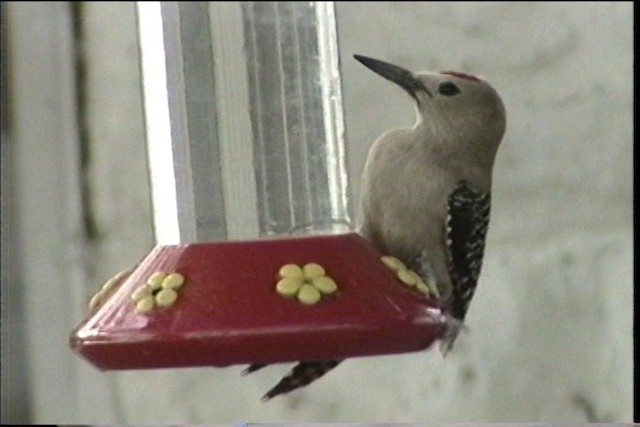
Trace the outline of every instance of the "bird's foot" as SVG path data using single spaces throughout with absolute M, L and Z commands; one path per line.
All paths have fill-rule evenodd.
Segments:
M 432 268 L 427 253 L 423 250 L 414 261 L 414 270 L 421 278 L 429 290 L 430 293 L 438 299 L 441 299 L 441 294 L 438 288 Z

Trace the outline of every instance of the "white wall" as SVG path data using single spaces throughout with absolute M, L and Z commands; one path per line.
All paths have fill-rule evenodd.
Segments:
M 435 421 L 537 421 L 630 420 L 632 411 L 632 246 L 632 5 L 628 3 L 372 3 L 365 5 L 353 2 L 338 5 L 346 109 L 351 162 L 359 174 L 368 143 L 385 129 L 414 123 L 411 101 L 401 90 L 360 66 L 350 55 L 360 53 L 417 70 L 458 70 L 486 77 L 500 92 L 508 110 L 508 129 L 495 166 L 492 220 L 480 286 L 467 318 L 469 332 L 444 363 L 435 355 L 412 355 L 384 361 L 350 362 L 349 367 L 359 381 L 368 370 L 378 383 L 388 383 L 386 394 L 403 397 L 390 400 L 390 408 L 376 404 L 361 416 L 346 411 L 340 419 L 377 419 Z M 396 374 L 379 373 L 382 364 L 393 364 Z M 334 380 L 337 388 L 350 380 Z
M 346 2 L 337 4 L 350 163 L 354 176 L 359 176 L 370 141 L 388 128 L 412 124 L 413 112 L 409 97 L 356 62 L 350 55 L 360 53 L 414 69 L 458 70 L 485 76 L 500 91 L 508 110 L 508 131 L 497 161 L 494 178 L 493 217 L 479 290 L 468 316 L 468 331 L 444 361 L 437 351 L 351 360 L 309 388 L 262 405 L 258 400 L 289 368 L 280 365 L 244 378 L 239 377 L 240 367 L 100 373 L 73 355 L 62 341 L 38 334 L 28 334 L 34 422 L 96 423 L 197 423 L 242 421 L 285 422 L 405 422 L 524 421 L 535 422 L 632 421 L 632 57 L 632 3 L 486 3 Z M 88 62 L 88 109 L 93 156 L 90 173 L 99 238 L 92 242 L 81 263 L 87 296 L 111 274 L 137 261 L 152 246 L 144 152 L 133 3 L 87 3 L 84 9 Z M 69 316 L 51 320 L 45 311 L 32 309 L 25 312 L 32 325 L 50 324 L 55 336 L 65 337 L 77 322 Z M 23 227 L 38 219 L 33 210 L 45 209 L 50 217 L 62 212 L 34 197 L 21 213 Z M 34 252 L 53 263 L 60 244 L 26 250 L 22 263 L 27 270 L 35 265 Z M 29 300 L 40 304 L 47 293 L 35 272 L 24 275 L 25 289 L 41 296 Z M 22 194 L 35 191 L 35 178 L 25 171 L 17 184 Z M 81 297 L 66 303 L 71 312 L 81 312 Z M 72 398 L 54 398 L 69 384 Z M 50 362 L 66 371 L 52 373 Z M 63 162 L 48 167 L 62 169 Z

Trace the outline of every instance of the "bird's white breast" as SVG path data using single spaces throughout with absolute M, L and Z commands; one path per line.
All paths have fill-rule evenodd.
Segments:
M 377 231 L 388 253 L 404 260 L 408 260 L 424 249 L 431 252 L 442 251 L 444 240 L 447 197 L 456 184 L 447 173 L 440 171 L 441 166 L 434 155 L 422 144 L 413 143 L 407 136 L 408 130 L 396 130 L 382 136 L 373 146 L 368 157 L 363 178 L 363 220 Z M 425 247 L 425 243 L 434 247 Z

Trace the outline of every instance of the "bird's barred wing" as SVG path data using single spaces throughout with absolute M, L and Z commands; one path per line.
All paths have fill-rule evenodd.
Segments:
M 476 287 L 483 259 L 485 243 L 490 214 L 490 193 L 483 193 L 472 190 L 463 180 L 449 196 L 448 201 L 446 240 L 449 258 L 449 271 L 453 287 L 449 305 L 453 316 L 458 319 L 463 320 Z

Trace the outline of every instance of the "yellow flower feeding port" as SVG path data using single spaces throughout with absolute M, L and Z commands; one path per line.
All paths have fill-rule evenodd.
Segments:
M 301 303 L 311 305 L 317 303 L 325 296 L 333 295 L 338 289 L 336 282 L 330 277 L 325 275 L 325 269 L 320 265 L 316 263 L 308 263 L 301 267 L 295 264 L 287 264 L 282 267 L 279 272 L 280 279 L 276 286 L 276 291 L 282 295 L 288 297 L 294 297 Z

